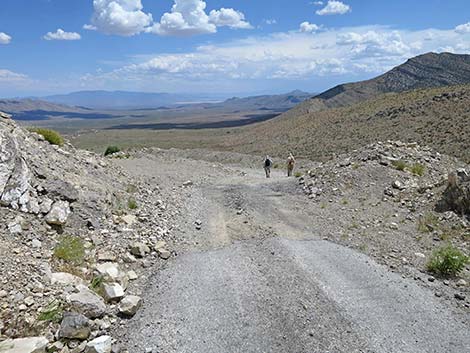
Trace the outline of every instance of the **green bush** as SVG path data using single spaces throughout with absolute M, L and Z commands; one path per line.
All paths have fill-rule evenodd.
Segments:
M 73 263 L 78 264 L 82 263 L 85 257 L 85 248 L 83 242 L 79 237 L 73 236 L 63 236 L 56 245 L 54 249 L 54 257 L 65 261 Z
M 297 178 L 300 178 L 302 175 L 302 173 L 300 172 L 295 172 L 294 176 Z
M 392 161 L 392 164 L 395 168 L 396 169 L 400 171 L 404 171 L 407 167 L 407 165 L 405 161 L 401 160 L 396 160 L 398 161 Z
M 42 311 L 41 312 L 38 317 L 38 321 L 43 321 L 47 322 L 60 323 L 62 319 L 63 315 L 63 309 L 62 305 L 59 301 L 55 300 L 54 300 Z
M 61 146 L 64 144 L 64 140 L 62 136 L 57 132 L 53 130 L 41 128 L 34 128 L 30 130 L 43 136 L 47 142 L 48 141 L 51 144 Z
M 411 168 L 411 173 L 418 176 L 423 176 L 425 172 L 425 166 L 419 163 L 415 163 Z
M 114 154 L 119 152 L 122 150 L 117 146 L 108 146 L 104 154 L 106 156 Z
M 128 208 L 132 210 L 134 210 L 138 208 L 137 201 L 133 198 L 129 198 L 128 201 Z
M 458 249 L 450 244 L 435 250 L 432 254 L 430 259 L 427 265 L 428 270 L 432 272 L 447 276 L 455 276 L 464 269 L 465 265 L 469 262 L 469 258 Z

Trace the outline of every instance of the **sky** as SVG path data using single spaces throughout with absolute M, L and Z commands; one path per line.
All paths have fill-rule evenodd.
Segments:
M 388 70 L 414 56 L 432 51 L 437 52 L 470 53 L 470 0 L 327 0 L 323 1 L 301 0 L 1 0 L 0 5 L 0 97 L 39 96 L 83 90 L 119 90 L 152 92 L 203 93 L 228 96 L 286 92 L 297 89 L 313 92 L 320 92 L 337 84 L 371 78 Z

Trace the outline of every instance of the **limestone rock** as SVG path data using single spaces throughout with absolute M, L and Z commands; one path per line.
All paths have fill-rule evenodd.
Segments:
M 87 343 L 85 353 L 111 353 L 112 351 L 112 337 L 108 336 L 100 336 L 91 341 Z
M 159 257 L 165 260 L 169 259 L 171 256 L 171 252 L 167 250 L 162 248 L 163 249 L 158 249 L 157 252 Z
M 0 352 L 5 353 L 42 353 L 46 352 L 46 348 L 49 342 L 45 337 L 30 337 L 26 338 L 10 339 L 0 343 Z
M 109 302 L 118 301 L 124 297 L 124 290 L 120 284 L 118 283 L 113 283 L 109 284 L 105 283 L 102 286 L 103 296 L 105 300 Z
M 58 201 L 53 204 L 51 209 L 48 214 L 47 214 L 45 219 L 48 224 L 61 226 L 65 224 L 71 212 L 70 210 L 69 203 L 66 201 Z
M 131 245 L 130 250 L 131 254 L 137 257 L 141 257 L 140 258 L 144 257 L 150 252 L 150 248 L 145 244 L 141 243 L 135 243 Z
M 103 316 L 106 311 L 106 305 L 101 297 L 96 294 L 90 290 L 83 287 L 78 293 L 71 294 L 67 299 L 73 309 L 82 314 L 88 318 L 93 319 L 98 318 Z
M 120 313 L 127 316 L 133 316 L 135 315 L 142 304 L 142 298 L 138 296 L 128 295 L 123 298 L 120 303 L 119 308 Z
M 58 284 L 60 285 L 67 286 L 72 285 L 70 286 L 86 285 L 86 282 L 81 278 L 72 274 L 63 272 L 59 272 L 55 273 L 51 273 L 49 278 L 52 285 Z
M 89 337 L 91 332 L 90 327 L 89 320 L 83 315 L 75 313 L 68 312 L 64 314 L 58 334 L 59 338 L 76 339 L 81 340 L 85 340 Z

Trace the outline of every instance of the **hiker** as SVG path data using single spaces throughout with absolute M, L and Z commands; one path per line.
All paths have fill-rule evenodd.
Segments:
M 295 166 L 295 159 L 291 152 L 287 160 L 287 175 L 288 177 L 292 176 L 293 171 Z
M 271 159 L 267 154 L 264 161 L 264 169 L 266 174 L 266 178 L 270 178 L 270 175 L 271 167 L 273 164 L 272 160 Z

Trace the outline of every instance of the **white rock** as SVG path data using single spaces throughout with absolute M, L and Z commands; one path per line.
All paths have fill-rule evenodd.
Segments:
M 105 262 L 107 263 L 97 264 L 96 268 L 100 275 L 101 275 L 108 278 L 113 281 L 118 281 L 120 274 L 119 266 L 117 263 L 109 262 Z
M 70 286 L 86 285 L 86 282 L 81 278 L 72 274 L 63 272 L 56 272 L 58 273 L 54 273 L 50 274 L 50 281 L 52 285 L 58 284 L 60 285 L 67 286 L 72 285 Z
M 106 311 L 106 305 L 102 298 L 95 293 L 90 290 L 85 288 L 81 288 L 81 290 L 77 293 L 72 294 L 67 297 L 67 300 L 70 304 L 73 309 L 79 313 L 91 319 L 102 317 Z
M 0 343 L 0 352 L 5 353 L 44 353 L 49 342 L 45 337 L 30 337 L 28 338 L 20 338 L 12 340 L 12 339 L 7 340 Z
M 118 283 L 113 283 L 109 284 L 105 283 L 102 286 L 103 296 L 106 301 L 110 302 L 114 301 L 118 301 L 124 297 L 124 290 L 120 284 Z
M 119 308 L 120 313 L 125 315 L 128 316 L 133 316 L 135 315 L 142 304 L 142 298 L 138 296 L 136 296 L 128 295 L 123 298 L 120 303 Z
M 58 201 L 53 204 L 53 205 L 51 209 L 45 218 L 46 222 L 51 225 L 57 225 L 61 226 L 65 224 L 71 212 L 68 201 Z
M 137 221 L 137 217 L 134 215 L 124 215 L 126 216 L 122 216 L 121 219 L 123 222 L 130 226 L 131 225 L 135 224 Z
M 108 336 L 100 336 L 91 341 L 87 343 L 85 353 L 111 353 L 112 349 L 112 337 Z

